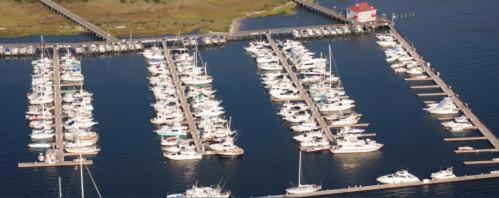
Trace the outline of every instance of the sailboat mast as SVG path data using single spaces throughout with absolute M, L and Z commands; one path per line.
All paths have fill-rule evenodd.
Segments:
M 331 45 L 328 46 L 329 50 L 329 70 L 332 75 L 332 56 Z
M 300 150 L 299 155 L 299 166 L 298 170 L 299 168 L 298 175 L 298 186 L 301 186 L 301 174 L 302 158 L 302 154 Z
M 61 181 L 61 177 L 58 177 L 58 186 L 59 194 L 59 198 L 62 198 L 62 190 Z
M 80 174 L 81 190 L 81 197 L 83 198 L 85 197 L 84 192 L 84 183 L 83 176 L 82 161 L 83 159 L 81 153 L 80 156 L 80 160 L 79 158 L 80 164 Z

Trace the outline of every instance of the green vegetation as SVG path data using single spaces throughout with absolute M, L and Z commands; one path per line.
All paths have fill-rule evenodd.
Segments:
M 44 34 L 45 35 L 65 35 L 82 33 L 84 30 L 80 27 L 67 21 L 62 17 L 48 11 L 48 10 L 37 4 L 29 3 L 23 3 L 25 2 L 18 3 L 13 0 L 0 0 L 0 37 L 8 37 L 23 36 Z M 15 0 L 19 2 L 23 0 Z
M 260 17 L 283 13 L 292 14 L 294 5 L 286 0 L 57 0 L 61 5 L 116 36 L 141 35 L 183 34 L 192 32 L 227 31 L 234 19 L 244 17 Z M 0 36 L 9 36 L 47 34 L 72 34 L 79 33 L 83 30 L 66 21 L 61 17 L 49 12 L 37 3 L 28 3 L 34 0 L 0 0 Z

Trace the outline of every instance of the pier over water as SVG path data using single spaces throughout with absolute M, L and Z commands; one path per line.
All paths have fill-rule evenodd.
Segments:
M 266 37 L 271 47 L 279 58 L 279 60 L 285 69 L 288 75 L 292 80 L 295 87 L 299 90 L 302 101 L 303 99 L 312 113 L 312 115 L 317 122 L 321 128 L 326 134 L 326 136 L 329 141 L 333 141 L 335 139 L 332 133 L 330 127 L 326 123 L 324 119 L 316 106 L 314 102 L 308 94 L 307 91 L 301 83 L 293 70 L 289 64 L 287 60 L 275 42 L 272 38 L 270 34 L 266 34 Z
M 199 135 L 199 131 L 197 127 L 191 110 L 185 94 L 185 90 L 179 77 L 177 69 L 173 61 L 170 51 L 167 46 L 165 41 L 162 42 L 163 52 L 165 57 L 166 63 L 173 78 L 175 84 L 176 92 L 180 100 L 183 112 L 188 125 L 189 131 L 193 139 L 198 153 L 202 154 L 204 153 L 204 149 Z
M 80 25 L 90 32 L 98 36 L 99 37 L 111 42 L 120 42 L 118 41 L 120 40 L 113 36 L 91 23 L 67 9 L 63 7 L 51 0 L 39 0 L 40 3 L 52 10 L 64 16 L 74 22 Z

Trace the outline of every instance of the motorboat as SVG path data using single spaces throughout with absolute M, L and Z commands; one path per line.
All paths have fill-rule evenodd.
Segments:
M 172 160 L 191 160 L 200 159 L 202 158 L 202 154 L 200 154 L 193 150 L 182 150 L 176 153 L 164 153 L 164 157 L 165 157 Z
M 190 189 L 186 190 L 186 192 L 178 194 L 173 194 L 165 196 L 168 198 L 211 198 L 209 197 L 218 198 L 226 198 L 230 197 L 231 193 L 230 191 L 223 191 L 221 187 L 220 186 L 216 186 L 204 187 L 195 185 Z
M 419 178 L 413 175 L 406 170 L 396 171 L 395 173 L 383 176 L 377 178 L 377 181 L 384 184 L 395 184 L 404 183 L 419 182 L 420 180 Z
M 71 148 L 67 147 L 65 149 L 68 153 L 83 154 L 89 154 L 87 155 L 97 154 L 100 150 L 100 148 L 98 148 L 95 146 L 90 146 L 86 147 L 75 147 Z
M 353 135 L 348 135 L 341 138 L 343 139 L 338 139 L 336 142 L 337 145 L 332 146 L 330 150 L 331 152 L 336 154 L 345 153 L 359 153 L 372 152 L 380 149 L 380 148 L 384 145 L 376 142 L 376 141 L 368 139 L 364 140 L 358 139 L 357 136 Z
M 431 177 L 433 180 L 437 180 L 448 179 L 455 178 L 456 176 L 453 172 L 453 168 L 451 167 L 448 168 L 444 170 L 441 170 L 435 173 L 433 173 L 432 172 Z
M 33 148 L 50 148 L 51 146 L 51 144 L 49 143 L 32 143 L 28 144 L 28 147 Z
M 474 150 L 474 148 L 470 146 L 462 146 L 458 147 L 458 150 L 461 151 L 469 151 Z
M 456 114 L 459 112 L 456 106 L 450 97 L 445 97 L 443 100 L 436 104 L 435 103 L 431 104 L 428 104 L 428 108 L 423 109 L 433 114 L 442 115 L 452 114 Z

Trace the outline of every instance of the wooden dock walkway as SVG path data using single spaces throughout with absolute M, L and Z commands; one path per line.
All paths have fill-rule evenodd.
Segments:
M 277 55 L 281 63 L 285 69 L 288 75 L 291 79 L 295 87 L 299 90 L 301 97 L 305 102 L 308 106 L 314 118 L 325 133 L 329 141 L 333 141 L 334 137 L 329 126 L 328 126 L 311 97 L 308 94 L 307 90 L 303 86 L 297 77 L 296 74 L 288 63 L 287 59 L 277 45 L 270 34 L 266 34 L 266 37 L 269 43 L 273 50 Z
M 495 164 L 499 164 L 499 160 L 483 160 L 481 161 L 465 161 L 463 162 L 465 166 L 466 165 L 480 165 Z
M 95 25 L 82 18 L 69 10 L 63 7 L 51 0 L 39 0 L 39 2 L 45 6 L 66 17 L 67 18 L 83 27 L 90 32 L 91 32 L 99 37 L 104 39 L 110 42 L 120 42 L 118 41 L 120 40 L 101 29 Z
M 484 140 L 488 140 L 487 137 L 483 136 L 479 136 L 481 137 L 465 137 L 449 138 L 444 138 L 444 141 L 449 142 L 465 141 L 469 141 Z
M 174 81 L 176 89 L 177 94 L 180 100 L 182 108 L 188 125 L 189 131 L 194 141 L 196 148 L 197 152 L 203 154 L 204 152 L 204 148 L 201 141 L 199 134 L 199 130 L 198 130 L 193 117 L 187 98 L 185 94 L 185 90 L 179 77 L 177 69 L 173 61 L 170 51 L 167 46 L 165 41 L 162 42 L 163 51 L 167 65 Z
M 369 125 L 369 123 L 357 123 L 355 124 L 342 124 L 330 125 L 331 128 L 336 128 L 351 127 L 368 127 Z
M 492 153 L 495 152 L 499 152 L 499 149 L 474 149 L 472 150 L 455 150 L 454 153 L 457 154 L 462 154 L 475 153 L 492 152 Z
M 446 95 L 451 98 L 454 103 L 457 107 L 470 121 L 489 141 L 496 149 L 499 149 L 499 142 L 497 138 L 479 119 L 461 100 L 454 92 L 432 68 L 428 64 L 416 51 L 413 47 L 396 29 L 392 23 L 389 26 L 393 34 L 403 47 L 404 47 L 423 69 L 430 79 L 434 81 L 435 84 L 439 86 Z
M 418 93 L 417 95 L 421 97 L 425 97 L 440 96 L 447 96 L 447 94 L 443 92 L 439 92 L 437 93 Z
M 424 85 L 420 86 L 411 86 L 412 89 L 440 89 L 441 87 L 437 85 Z
M 75 161 L 64 161 L 54 164 L 49 163 L 45 162 L 34 162 L 22 163 L 18 163 L 18 168 L 42 168 L 58 166 L 79 166 L 80 164 L 81 163 L 77 160 L 73 160 Z M 93 160 L 83 160 L 82 163 L 82 165 L 91 165 L 93 164 Z
M 339 189 L 323 190 L 315 192 L 310 193 L 298 194 L 290 194 L 276 195 L 262 196 L 272 198 L 297 197 L 308 197 L 325 196 L 346 194 L 359 192 L 376 191 L 393 189 L 402 188 L 412 187 L 427 186 L 439 184 L 445 184 L 471 181 L 489 179 L 499 178 L 499 174 L 480 174 L 478 175 L 459 176 L 454 178 L 449 179 L 435 180 L 430 180 L 426 182 L 421 181 L 419 182 L 404 183 L 394 184 L 383 184 L 363 186 L 359 186 L 343 188 Z
M 290 0 L 296 3 L 298 5 L 310 10 L 326 16 L 337 20 L 341 22 L 350 23 L 354 23 L 354 21 L 350 19 L 347 18 L 346 15 L 340 13 L 336 11 L 325 7 L 313 2 L 310 2 L 302 0 Z
M 60 63 L 58 49 L 56 46 L 53 51 L 53 69 L 54 91 L 54 108 L 55 112 L 54 116 L 55 120 L 55 129 L 56 147 L 58 150 L 57 157 L 57 161 L 62 162 L 64 161 L 64 154 L 63 156 L 64 150 L 63 138 L 62 119 L 62 109 L 61 92 L 61 88 L 60 83 L 61 85 L 60 70 Z
M 361 133 L 354 136 L 358 137 L 372 137 L 376 136 L 376 133 Z M 335 138 L 339 138 L 345 136 L 343 135 L 334 135 Z

